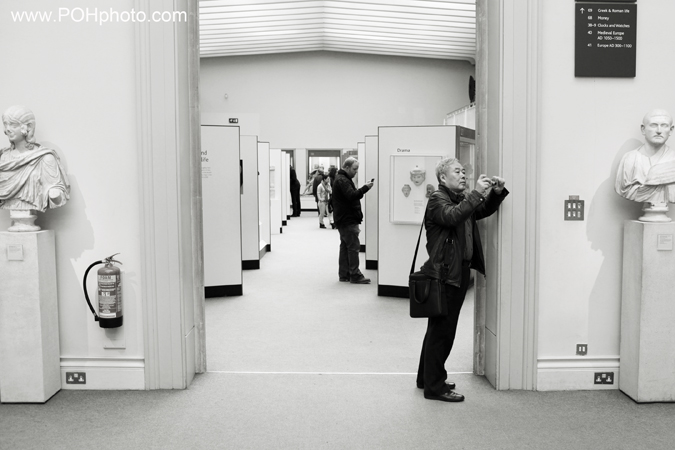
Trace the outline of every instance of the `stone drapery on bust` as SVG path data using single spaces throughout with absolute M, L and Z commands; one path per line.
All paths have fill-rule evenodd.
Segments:
M 625 154 L 622 158 L 618 168 L 615 183 L 615 191 L 623 197 L 633 201 L 645 203 L 643 209 L 646 213 L 640 220 L 645 221 L 671 221 L 665 214 L 668 209 L 668 203 L 675 203 L 675 150 L 668 147 L 666 143 L 674 127 L 671 115 L 665 110 L 657 109 L 645 114 L 641 127 L 642 133 L 645 137 L 645 143 L 640 147 Z
M 65 171 L 55 150 L 40 145 L 34 140 L 35 124 L 35 117 L 28 108 L 21 106 L 12 106 L 6 110 L 2 117 L 5 133 L 9 139 L 11 146 L 0 149 L 0 209 L 8 209 L 12 212 L 24 212 L 29 215 L 31 210 L 43 212 L 47 209 L 63 206 L 69 200 L 70 185 Z M 23 229 L 15 231 L 33 231 L 40 228 L 32 225 L 32 229 Z

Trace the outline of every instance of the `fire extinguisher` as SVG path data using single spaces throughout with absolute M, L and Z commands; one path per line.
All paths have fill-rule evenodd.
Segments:
M 121 278 L 121 272 L 119 268 L 113 265 L 113 263 L 123 264 L 113 258 L 120 253 L 115 254 L 93 263 L 86 269 L 83 280 L 83 287 L 85 298 L 91 311 L 94 315 L 95 321 L 98 321 L 101 328 L 114 328 L 119 327 L 123 324 L 122 303 Z M 88 274 L 91 269 L 98 264 L 105 264 L 105 266 L 97 271 L 98 310 L 98 314 L 95 312 L 88 295 L 86 283 Z

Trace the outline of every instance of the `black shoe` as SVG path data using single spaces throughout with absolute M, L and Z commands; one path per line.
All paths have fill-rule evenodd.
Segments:
M 344 277 L 340 277 L 339 280 L 341 282 L 348 282 L 350 281 L 349 278 Z
M 454 382 L 446 382 L 447 389 L 448 389 L 452 390 L 456 388 L 456 386 Z M 424 387 L 423 383 L 419 383 L 418 381 L 417 386 L 418 389 L 423 389 Z
M 448 390 L 447 392 L 441 395 L 424 392 L 424 397 L 427 399 L 443 401 L 448 402 L 460 402 L 464 401 L 465 397 L 461 394 L 457 393 L 452 390 Z
M 336 227 L 334 223 L 332 223 L 330 224 L 332 229 L 335 229 Z
M 320 224 L 319 227 L 320 229 L 324 229 L 327 227 L 323 224 Z
M 366 278 L 362 275 L 359 277 L 357 277 L 350 280 L 350 283 L 357 284 L 368 284 L 372 281 L 368 278 Z

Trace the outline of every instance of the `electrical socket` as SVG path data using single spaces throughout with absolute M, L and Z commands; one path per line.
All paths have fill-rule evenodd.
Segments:
M 584 200 L 579 200 L 579 196 L 569 196 L 569 200 L 564 200 L 564 220 L 579 221 L 584 221 Z
M 587 355 L 587 349 L 588 345 L 586 344 L 577 344 L 576 347 L 576 355 L 584 356 Z
M 66 384 L 86 384 L 86 373 L 84 372 L 66 372 Z
M 595 372 L 594 377 L 594 384 L 610 384 L 610 385 L 614 384 L 614 372 Z

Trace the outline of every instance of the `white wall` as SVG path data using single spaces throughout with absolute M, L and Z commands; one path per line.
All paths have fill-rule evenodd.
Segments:
M 368 134 L 377 134 L 377 126 L 442 124 L 446 114 L 469 103 L 468 90 L 469 76 L 474 74 L 474 68 L 469 62 L 327 52 L 310 52 L 240 57 L 206 58 L 201 59 L 200 88 L 202 114 L 219 113 L 247 113 L 259 115 L 259 137 L 275 147 L 288 148 L 349 148 Z M 224 91 L 228 93 L 228 100 L 223 97 Z
M 638 146 L 642 140 L 640 126 L 644 113 L 659 106 L 675 113 L 675 91 L 671 89 L 673 61 L 667 50 L 675 46 L 675 36 L 662 31 L 670 28 L 671 19 L 675 14 L 675 2 L 641 2 L 638 15 L 637 74 L 636 78 L 574 78 L 574 16 L 567 2 L 540 2 L 543 13 L 541 51 L 540 168 L 539 235 L 539 331 L 538 348 L 539 364 L 563 371 L 574 363 L 587 364 L 591 370 L 599 364 L 617 363 L 619 351 L 623 221 L 638 218 L 640 205 L 622 198 L 614 192 L 613 187 L 617 164 L 624 153 Z M 539 371 L 539 389 L 574 388 L 593 388 L 586 379 L 579 381 Z M 563 221 L 563 202 L 570 195 L 579 195 L 586 205 L 586 220 L 582 222 Z M 575 357 L 577 343 L 588 343 L 588 356 Z
M 62 364 L 85 364 L 101 358 L 116 358 L 124 364 L 137 367 L 133 380 L 108 380 L 108 386 L 143 388 L 143 333 L 141 320 L 140 231 L 136 80 L 134 23 L 108 24 L 62 22 L 23 24 L 12 21 L 10 11 L 39 10 L 58 11 L 53 2 L 45 0 L 28 3 L 13 0 L 0 3 L 0 26 L 3 38 L 5 64 L 0 85 L 0 111 L 14 104 L 24 104 L 36 114 L 36 137 L 38 142 L 55 147 L 62 155 L 71 184 L 71 198 L 66 206 L 39 215 L 36 224 L 55 231 L 60 333 Z M 84 271 L 90 263 L 117 252 L 123 264 L 124 349 L 103 349 L 108 341 L 104 332 L 93 320 L 82 294 L 81 282 Z M 104 9 L 131 10 L 135 4 L 131 0 L 101 2 L 97 6 Z M 8 210 L 0 212 L 0 230 L 9 226 Z M 57 7 L 82 7 L 82 2 L 63 1 Z M 0 146 L 7 147 L 8 141 L 2 135 Z M 98 381 L 88 375 L 88 384 Z

